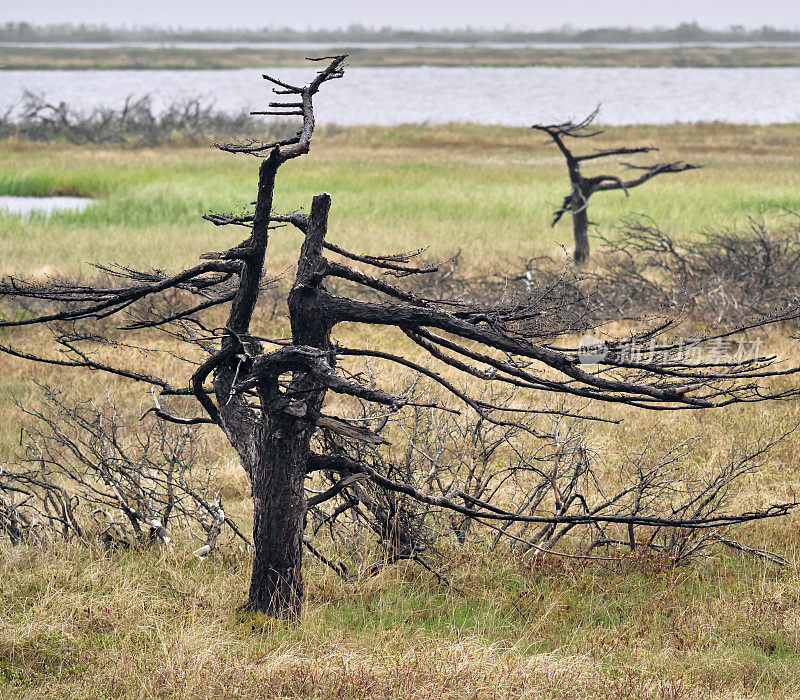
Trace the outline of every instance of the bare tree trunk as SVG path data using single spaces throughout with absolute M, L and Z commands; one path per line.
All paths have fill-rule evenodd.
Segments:
M 576 265 L 582 265 L 589 259 L 590 249 L 588 235 L 588 227 L 589 223 L 586 208 L 585 206 L 577 211 L 572 212 L 574 240 L 575 245 L 574 256 L 574 261 Z
M 302 541 L 305 525 L 306 503 L 304 485 L 310 453 L 310 443 L 314 425 L 312 421 L 298 419 L 285 411 L 289 399 L 303 404 L 302 413 L 310 417 L 319 415 L 325 395 L 325 387 L 302 371 L 295 372 L 287 394 L 280 393 L 277 386 L 278 369 L 273 380 L 260 388 L 262 406 L 266 408 L 262 422 L 255 432 L 256 449 L 250 469 L 254 504 L 254 558 L 249 598 L 243 609 L 263 612 L 275 618 L 296 619 L 300 613 L 303 592 L 302 573 Z M 330 351 L 330 324 L 318 304 L 319 270 L 325 263 L 321 256 L 331 198 L 325 193 L 314 198 L 308 220 L 307 236 L 302 247 L 296 280 L 288 300 L 294 344 Z M 328 358 L 332 367 L 335 357 L 332 353 Z
M 245 610 L 262 612 L 279 619 L 294 619 L 299 617 L 303 593 L 302 568 L 302 544 L 306 507 L 304 484 L 308 451 L 308 439 L 297 431 L 298 423 L 285 414 L 275 413 L 268 416 L 268 424 L 259 434 L 258 463 L 250 465 L 254 506 L 254 527 L 253 531 L 254 555 L 251 582 Z

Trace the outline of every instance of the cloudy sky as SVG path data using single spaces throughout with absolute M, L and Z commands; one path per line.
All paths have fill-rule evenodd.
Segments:
M 499 28 L 511 26 L 523 29 L 550 29 L 568 24 L 578 28 L 605 26 L 668 26 L 694 21 L 708 28 L 725 28 L 733 24 L 755 27 L 766 25 L 784 28 L 800 28 L 800 2 L 793 0 L 619 0 L 573 0 L 569 3 L 544 0 L 344 0 L 139 0 L 1 0 L 0 5 L 0 22 L 25 21 L 40 24 L 63 22 L 135 26 L 154 25 L 192 28 L 271 27 L 288 26 L 300 29 L 342 27 L 355 23 L 376 27 L 388 25 L 406 28 L 459 28 L 469 25 L 482 28 Z

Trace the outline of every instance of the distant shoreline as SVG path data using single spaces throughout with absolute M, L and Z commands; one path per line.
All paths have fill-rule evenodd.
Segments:
M 368 67 L 451 66 L 512 67 L 535 66 L 566 67 L 681 67 L 692 68 L 715 67 L 800 67 L 800 43 L 795 45 L 757 46 L 676 46 L 665 48 L 611 48 L 602 46 L 574 48 L 505 48 L 473 46 L 455 48 L 435 46 L 352 48 L 349 61 L 350 66 Z M 260 67 L 287 67 L 308 65 L 305 57 L 344 50 L 341 46 L 333 48 L 329 45 L 300 48 L 182 48 L 178 46 L 145 47 L 124 45 L 109 47 L 24 46 L 0 44 L 0 70 L 71 69 L 226 69 Z
M 723 30 L 706 29 L 693 22 L 670 27 L 637 28 L 633 27 L 600 27 L 585 29 L 566 28 L 543 30 L 490 29 L 470 27 L 430 29 L 375 28 L 356 25 L 342 28 L 297 30 L 289 27 L 179 29 L 167 29 L 157 26 L 130 28 L 99 25 L 54 24 L 42 25 L 26 22 L 10 22 L 0 26 L 0 42 L 82 43 L 143 42 L 178 43 L 233 43 L 237 42 L 292 43 L 304 42 L 322 44 L 351 43 L 455 43 L 504 43 L 604 44 L 683 43 L 800 42 L 800 28 L 777 28 L 769 26 L 748 29 L 741 26 L 733 26 Z

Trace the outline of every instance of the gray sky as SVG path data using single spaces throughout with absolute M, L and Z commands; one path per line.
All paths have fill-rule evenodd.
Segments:
M 800 28 L 800 2 L 793 0 L 575 0 L 566 3 L 547 0 L 324 0 L 3 0 L 0 4 L 0 22 L 25 21 L 41 24 L 64 22 L 135 26 L 139 25 L 178 26 L 189 28 L 288 26 L 300 29 L 341 27 L 354 23 L 377 27 L 387 25 L 405 28 L 459 28 L 469 25 L 482 28 L 501 28 L 508 25 L 524 29 L 548 29 L 569 24 L 577 28 L 604 26 L 627 26 L 648 27 L 694 21 L 708 28 L 725 28 L 732 24 L 740 24 L 749 28 L 767 25 L 783 28 Z

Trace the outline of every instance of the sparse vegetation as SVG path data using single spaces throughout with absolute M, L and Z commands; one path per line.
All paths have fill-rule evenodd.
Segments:
M 264 138 L 285 138 L 293 134 L 295 129 L 287 120 L 279 120 L 266 124 L 255 119 L 246 110 L 234 115 L 215 111 L 211 105 L 203 105 L 197 98 L 173 103 L 158 111 L 154 110 L 151 97 L 127 98 L 121 109 L 97 108 L 86 113 L 63 103 L 50 103 L 42 96 L 27 92 L 22 97 L 20 106 L 6 111 L 0 118 L 0 139 L 11 139 L 48 142 L 64 141 L 76 145 L 117 143 L 137 147 L 149 147 L 166 144 L 203 144 L 214 138 L 233 138 L 256 134 Z
M 250 542 L 226 513 L 219 493 L 209 494 L 212 469 L 204 455 L 199 434 L 189 426 L 178 427 L 159 422 L 154 425 L 125 421 L 110 397 L 78 400 L 42 386 L 42 407 L 18 407 L 28 420 L 19 433 L 25 449 L 16 454 L 12 464 L 0 468 L 0 531 L 12 545 L 47 545 L 57 539 L 86 543 L 100 541 L 107 549 L 130 549 L 172 545 L 176 531 L 194 534 L 200 545 L 193 554 L 198 557 L 208 556 L 216 547 L 222 530 L 236 535 L 244 545 Z
M 615 233 L 603 237 L 602 257 L 590 275 L 590 286 L 609 315 L 621 318 L 680 309 L 694 319 L 714 326 L 727 322 L 744 323 L 766 312 L 776 312 L 797 303 L 800 293 L 800 223 L 797 212 L 784 212 L 784 221 L 767 225 L 762 217 L 753 217 L 739 228 L 708 231 L 691 240 L 676 240 L 650 219 L 642 218 L 626 222 Z
M 296 621 L 302 612 L 304 546 L 318 556 L 308 532 L 308 514 L 327 503 L 320 516 L 332 533 L 346 515 L 356 527 L 365 516 L 390 562 L 410 558 L 429 568 L 418 556 L 425 546 L 417 534 L 420 508 L 432 509 L 462 522 L 454 531 L 463 545 L 470 522 L 491 528 L 518 547 L 544 555 L 574 556 L 551 548 L 585 527 L 586 557 L 595 547 L 624 546 L 660 552 L 678 564 L 716 540 L 783 564 L 784 558 L 702 532 L 787 515 L 798 503 L 777 503 L 738 513 L 728 512 L 729 492 L 737 480 L 752 472 L 773 442 L 769 440 L 721 462 L 719 470 L 699 479 L 680 470 L 683 446 L 668 448 L 660 458 L 648 450 L 616 487 L 600 477 L 579 440 L 576 446 L 558 426 L 551 437 L 536 424 L 536 418 L 608 421 L 596 414 L 606 403 L 656 411 L 698 410 L 795 398 L 800 391 L 773 382 L 800 374 L 800 367 L 776 368 L 776 356 L 757 351 L 744 359 L 725 353 L 687 358 L 669 323 L 615 335 L 590 359 L 569 341 L 576 325 L 547 309 L 554 304 L 551 291 L 530 286 L 511 296 L 502 294 L 483 300 L 421 296 L 386 278 L 425 277 L 441 269 L 420 259 L 420 252 L 359 254 L 328 239 L 329 193 L 315 194 L 308 214 L 282 213 L 273 206 L 276 181 L 281 166 L 310 152 L 315 128 L 314 98 L 325 84 L 343 77 L 347 54 L 308 59 L 326 63 L 307 84 L 294 85 L 265 74 L 276 96 L 259 115 L 302 116 L 302 127 L 291 137 L 269 141 L 252 138 L 214 145 L 221 151 L 260 160 L 253 213 L 203 214 L 210 223 L 249 230 L 239 244 L 199 255 L 201 262 L 175 272 L 97 264 L 109 281 L 23 279 L 9 274 L 0 281 L 0 294 L 9 300 L 0 327 L 19 330 L 38 325 L 53 333 L 53 349 L 19 347 L 16 333 L 0 352 L 47 366 L 85 370 L 151 387 L 154 418 L 181 426 L 204 424 L 218 427 L 238 456 L 251 482 L 253 499 L 252 578 L 243 611 Z M 213 517 L 204 550 L 211 551 L 226 517 L 220 505 L 196 495 L 182 477 L 181 460 L 165 453 L 166 473 L 145 462 L 141 474 L 120 448 L 119 433 L 92 428 L 77 409 L 61 414 L 94 438 L 55 442 L 78 455 L 82 469 L 70 469 L 44 438 L 38 446 L 43 466 L 2 484 L 3 528 L 16 545 L 37 534 L 36 514 L 83 538 L 69 493 L 46 474 L 46 465 L 57 465 L 91 503 L 98 478 L 110 491 L 97 505 L 115 501 L 138 535 L 146 524 L 152 539 L 168 543 L 166 522 L 182 491 Z M 474 412 L 480 419 L 468 432 L 484 437 L 490 425 L 502 431 L 487 440 L 508 448 L 509 457 L 497 459 L 492 448 L 472 467 L 441 463 L 427 452 L 429 475 L 384 454 L 389 424 L 411 407 L 451 413 Z M 576 263 L 584 263 L 588 250 L 585 203 L 595 189 L 629 189 L 662 172 L 678 172 L 694 165 L 656 164 L 628 183 L 613 177 L 584 178 L 578 173 L 581 160 L 650 150 L 625 148 L 574 157 L 561 136 L 583 138 L 594 114 L 582 122 L 543 127 L 568 160 L 573 193 L 561 208 L 584 218 L 580 237 L 576 224 Z M 296 273 L 284 300 L 289 332 L 276 339 L 263 329 L 262 294 L 272 283 L 265 278 L 271 230 L 288 223 L 301 233 Z M 800 312 L 789 308 L 784 315 L 755 318 L 744 328 L 726 328 L 724 334 L 699 334 L 695 346 L 747 331 L 765 332 L 773 322 L 794 320 Z M 332 336 L 347 327 L 386 330 L 388 340 L 377 347 L 343 345 Z M 178 361 L 183 367 L 164 372 L 145 366 L 130 352 Z M 198 403 L 188 409 L 162 408 L 158 397 L 190 396 Z M 438 388 L 419 402 L 412 387 L 425 379 Z M 395 371 L 414 377 L 411 388 L 387 380 Z M 360 364 L 372 362 L 384 368 L 366 378 Z M 349 285 L 356 290 L 332 295 L 330 283 Z M 308 486 L 318 476 L 331 485 L 320 492 Z M 162 335 L 172 342 L 168 349 L 152 345 Z M 552 455 L 543 444 L 531 449 L 532 439 L 553 443 Z M 347 566 L 325 559 L 344 578 Z M 57 434 L 56 421 L 37 415 Z M 581 413 L 580 402 L 593 404 L 588 416 Z M 117 522 L 109 513 L 105 535 Z M 355 417 L 347 402 L 363 406 Z M 24 508 L 40 500 L 44 510 Z

